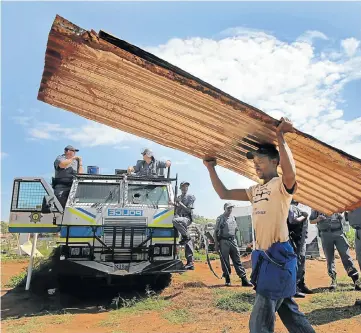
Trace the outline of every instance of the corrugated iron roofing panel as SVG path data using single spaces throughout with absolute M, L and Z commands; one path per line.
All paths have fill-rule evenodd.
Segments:
M 39 100 L 75 113 L 87 118 L 136 135 L 201 158 L 208 156 L 218 157 L 218 164 L 256 181 L 258 181 L 252 162 L 245 158 L 246 153 L 257 148 L 257 144 L 266 142 L 277 143 L 275 129 L 279 122 L 265 113 L 247 104 L 240 101 L 178 68 L 137 47 L 101 31 L 100 34 L 82 29 L 57 15 L 50 32 L 45 57 L 45 67 L 38 96 Z M 361 206 L 361 161 L 296 129 L 296 133 L 286 134 L 286 139 L 293 153 L 296 164 L 299 189 L 295 199 L 325 213 L 340 212 Z

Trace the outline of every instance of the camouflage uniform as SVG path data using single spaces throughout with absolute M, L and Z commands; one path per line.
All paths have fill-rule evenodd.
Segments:
M 185 255 L 187 259 L 187 264 L 192 266 L 193 262 L 194 247 L 188 230 L 188 226 L 192 223 L 193 219 L 193 214 L 192 210 L 194 203 L 196 199 L 194 195 L 187 194 L 183 195 L 178 196 L 176 201 L 181 202 L 188 208 L 191 208 L 188 210 L 181 206 L 180 205 L 176 206 L 173 221 L 174 226 L 182 236 L 182 240 L 186 240 L 185 247 Z M 186 183 L 182 182 L 180 186 Z
M 235 217 L 231 215 L 229 216 L 222 214 L 217 218 L 216 223 L 215 232 L 219 245 L 219 249 L 221 256 L 221 263 L 223 274 L 227 281 L 230 279 L 229 274 L 231 273 L 230 256 L 237 274 L 241 279 L 246 277 L 246 272 L 240 260 L 240 257 L 238 247 L 235 236 L 238 228 Z
M 351 277 L 355 283 L 358 279 L 358 272 L 353 263 L 353 261 L 350 255 L 350 247 L 347 239 L 344 233 L 342 222 L 343 218 L 341 214 L 335 213 L 330 216 L 322 215 L 327 218 L 317 223 L 322 243 L 323 250 L 326 257 L 328 273 L 332 280 L 331 288 L 336 288 L 336 274 L 334 257 L 335 247 L 336 246 L 347 274 Z M 313 209 L 309 220 L 316 220 L 321 214 Z
M 137 176 L 142 176 L 155 177 L 159 175 L 158 173 L 160 169 L 162 169 L 166 168 L 166 162 L 160 161 L 155 160 L 153 156 L 151 163 L 147 164 L 144 160 L 139 160 L 134 168 L 134 171 Z

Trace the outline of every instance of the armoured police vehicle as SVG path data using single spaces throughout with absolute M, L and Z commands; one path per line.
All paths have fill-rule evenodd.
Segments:
M 179 257 L 178 235 L 172 224 L 174 212 L 174 202 L 178 181 L 167 176 L 151 177 L 139 177 L 117 170 L 115 175 L 78 174 L 74 179 L 64 210 L 55 196 L 52 187 L 41 177 L 21 177 L 14 180 L 9 226 L 9 231 L 16 233 L 33 232 L 40 233 L 60 233 L 58 271 L 61 276 L 88 276 L 105 278 L 109 284 L 117 277 L 126 276 L 132 277 L 141 275 L 151 277 L 184 272 L 184 266 Z M 175 181 L 175 190 L 171 187 Z

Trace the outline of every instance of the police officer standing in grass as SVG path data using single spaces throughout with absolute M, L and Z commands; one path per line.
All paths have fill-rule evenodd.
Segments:
M 307 212 L 301 211 L 298 207 L 298 202 L 292 199 L 288 217 L 288 223 L 289 235 L 291 243 L 298 258 L 297 271 L 297 290 L 295 296 L 299 298 L 304 298 L 306 294 L 310 294 L 314 293 L 305 285 L 305 273 L 306 251 L 306 242 L 308 230 L 308 216 Z
M 254 286 L 249 282 L 247 278 L 245 269 L 242 264 L 240 258 L 239 251 L 235 236 L 238 229 L 235 217 L 231 215 L 234 205 L 231 203 L 224 203 L 224 213 L 218 217 L 216 221 L 216 225 L 214 233 L 215 245 L 215 250 L 218 252 L 219 251 L 222 269 L 225 280 L 225 285 L 230 287 L 231 283 L 230 277 L 231 267 L 229 257 L 231 257 L 236 273 L 240 277 L 242 282 L 242 286 L 249 287 Z
M 76 156 L 76 154 L 79 150 L 70 145 L 69 145 L 64 148 L 64 154 L 58 156 L 54 162 L 55 176 L 53 180 L 53 187 L 55 195 L 64 209 L 70 192 L 74 176 L 78 173 L 83 173 L 82 159 L 80 156 Z
M 342 261 L 344 267 L 348 275 L 354 282 L 356 290 L 361 290 L 361 285 L 358 272 L 354 266 L 353 261 L 350 255 L 350 247 L 347 239 L 344 233 L 342 222 L 343 218 L 341 214 L 337 213 L 328 216 L 315 210 L 312 210 L 310 218 L 310 224 L 317 224 L 321 239 L 324 253 L 326 258 L 328 273 L 331 278 L 331 282 L 330 289 L 333 290 L 337 288 L 337 281 L 336 277 L 337 275 L 335 267 L 335 246 L 336 246 Z
M 361 270 L 361 207 L 355 210 L 350 212 L 346 212 L 345 215 L 346 220 L 349 221 L 350 226 L 355 229 L 355 244 L 356 258 L 358 262 L 360 270 Z M 355 305 L 361 305 L 361 299 L 357 299 Z
M 300 312 L 296 303 L 292 298 L 296 292 L 297 257 L 289 241 L 289 234 L 287 224 L 287 219 L 292 196 L 297 191 L 296 168 L 291 151 L 284 138 L 284 133 L 294 132 L 292 124 L 287 118 L 282 118 L 276 130 L 279 152 L 273 144 L 261 144 L 256 152 L 247 152 L 247 158 L 253 160 L 256 174 L 263 182 L 247 189 L 227 189 L 219 178 L 215 170 L 216 159 L 205 158 L 204 163 L 208 170 L 214 188 L 221 199 L 245 201 L 250 201 L 253 207 L 252 218 L 254 225 L 256 240 L 256 248 L 252 254 L 252 269 L 251 282 L 255 285 L 256 297 L 249 323 L 250 333 L 274 332 L 275 315 L 276 311 L 289 332 L 298 333 L 315 333 L 304 314 Z M 282 176 L 278 176 L 277 167 L 281 163 Z
M 185 246 L 185 254 L 187 261 L 185 268 L 189 270 L 194 270 L 194 245 L 189 233 L 188 228 L 193 220 L 193 215 L 194 203 L 196 199 L 195 196 L 187 193 L 189 187 L 191 183 L 184 181 L 180 185 L 181 195 L 176 198 L 175 203 L 175 211 L 173 221 L 174 226 L 182 236 L 181 241 L 178 243 Z

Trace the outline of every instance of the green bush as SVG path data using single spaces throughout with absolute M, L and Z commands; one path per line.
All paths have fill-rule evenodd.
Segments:
M 354 249 L 355 247 L 355 229 L 351 228 L 350 229 L 346 234 L 346 237 L 349 243 L 351 248 Z

